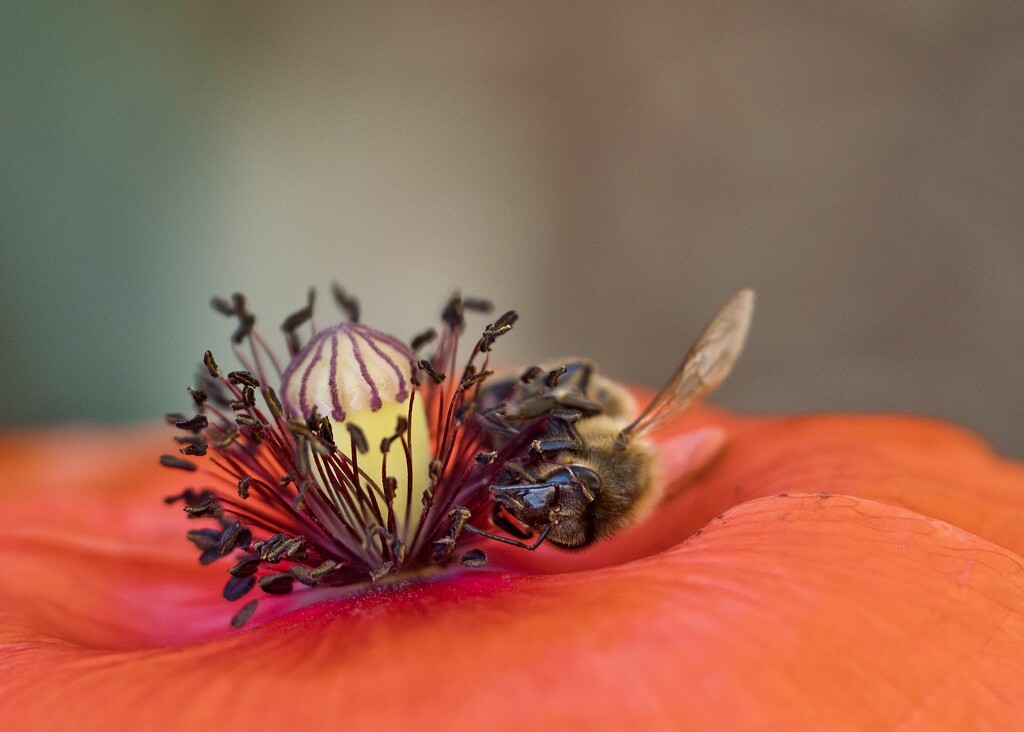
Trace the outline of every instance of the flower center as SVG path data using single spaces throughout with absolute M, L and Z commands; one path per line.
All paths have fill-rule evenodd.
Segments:
M 443 372 L 456 372 L 456 348 L 464 326 L 463 309 L 487 310 L 486 302 L 453 298 L 445 310 L 440 338 L 433 329 L 406 345 L 395 338 L 353 321 L 313 331 L 304 345 L 297 331 L 313 317 L 313 293 L 306 307 L 286 319 L 283 326 L 292 360 L 284 368 L 257 329 L 244 297 L 213 301 L 216 310 L 239 319 L 232 350 L 244 368 L 225 373 L 207 350 L 200 388 L 190 389 L 198 413 L 168 415 L 169 420 L 186 435 L 176 437 L 181 455 L 162 455 L 163 465 L 202 476 L 208 485 L 191 486 L 167 502 L 183 500 L 188 517 L 217 523 L 188 532 L 204 564 L 233 555 L 235 559 L 223 595 L 234 602 L 258 587 L 268 597 L 288 595 L 297 587 L 349 587 L 450 563 L 476 521 L 486 519 L 494 504 L 489 491 L 509 461 L 525 453 L 537 430 L 528 428 L 504 438 L 495 451 L 493 433 L 475 413 L 480 385 L 491 374 L 487 369 L 490 347 L 517 319 L 510 311 L 484 330 L 457 379 Z M 247 602 L 231 622 L 238 628 L 256 612 L 257 600 Z M 466 566 L 478 566 L 486 560 L 478 548 L 461 555 Z M 414 362 L 415 352 L 436 340 L 434 355 Z M 354 320 L 359 308 L 342 294 L 338 301 Z

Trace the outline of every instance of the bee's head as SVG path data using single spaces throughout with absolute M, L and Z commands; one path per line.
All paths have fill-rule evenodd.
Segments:
M 514 517 L 527 526 L 537 529 L 550 525 L 549 540 L 565 547 L 580 546 L 588 542 L 592 536 L 593 504 L 601 486 L 601 480 L 594 471 L 581 465 L 556 465 L 535 483 L 491 487 L 494 499 Z

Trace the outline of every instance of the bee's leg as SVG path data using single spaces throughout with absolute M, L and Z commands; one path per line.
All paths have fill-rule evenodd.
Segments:
M 599 403 L 587 398 L 581 394 L 571 393 L 557 395 L 557 406 L 571 410 L 579 411 L 589 416 L 600 414 L 603 410 L 603 406 Z
M 582 443 L 581 438 L 575 426 L 575 422 L 582 416 L 578 411 L 559 411 L 558 416 L 552 415 L 551 426 L 547 437 L 535 440 L 531 443 L 530 452 L 534 457 L 543 457 L 563 452 L 569 452 L 577 454 L 582 450 Z
M 578 453 L 581 448 L 580 442 L 576 439 L 571 438 L 559 438 L 535 440 L 531 445 L 530 452 L 537 456 L 549 455 L 567 451 L 574 453 Z
M 584 416 L 580 411 L 574 410 L 561 409 L 559 410 L 553 410 L 550 416 L 553 423 L 559 425 L 564 431 L 566 437 L 580 442 L 581 438 L 575 424 Z
M 551 410 L 550 415 L 552 418 L 568 424 L 574 424 L 580 420 L 583 416 L 582 412 L 578 410 L 565 408 L 561 408 Z
M 521 480 L 525 482 L 531 481 L 533 477 L 532 473 L 523 465 L 524 458 L 513 458 L 505 463 L 499 475 L 498 482 L 512 482 L 517 480 Z
M 551 528 L 551 524 L 545 525 L 533 544 L 528 544 L 522 541 L 508 538 L 483 530 L 466 523 L 462 530 L 503 543 L 532 551 L 539 547 L 545 540 Z
M 546 393 L 527 397 L 520 400 L 510 399 L 499 411 L 499 415 L 508 421 L 528 421 L 545 416 L 559 405 L 552 395 Z
M 461 506 L 454 506 L 447 516 L 452 520 L 452 526 L 448 535 L 433 542 L 434 546 L 434 560 L 439 561 L 449 556 L 454 551 L 459 536 L 466 526 L 466 522 L 471 518 L 471 514 L 469 510 Z
M 533 533 L 527 529 L 522 528 L 514 523 L 507 515 L 502 504 L 495 502 L 492 507 L 491 516 L 491 520 L 493 524 L 507 533 L 519 539 L 529 539 L 533 537 Z

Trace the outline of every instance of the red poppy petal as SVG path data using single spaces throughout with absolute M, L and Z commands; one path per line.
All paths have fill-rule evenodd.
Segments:
M 123 649 L 187 643 L 224 635 L 231 608 L 220 596 L 227 573 L 199 566 L 195 553 L 180 536 L 176 553 L 132 546 L 119 541 L 102 542 L 94 538 L 79 540 L 60 534 L 38 535 L 0 536 L 0 554 L 5 558 L 0 582 L 0 643 L 57 643 L 95 649 Z
M 558 576 L 479 573 L 319 605 L 243 633 L 190 647 L 131 652 L 104 652 L 39 639 L 0 649 L 6 682 L 0 689 L 0 717 L 33 728 L 106 728 L 130 721 L 139 728 L 200 728 L 215 718 L 232 727 L 295 728 L 334 726 L 365 728 L 571 725 L 615 729 L 631 726 L 692 729 L 891 728 L 904 723 L 919 728 L 1009 728 L 1024 715 L 1024 561 L 1019 556 L 947 524 L 898 508 L 856 498 L 805 496 L 756 500 L 737 508 L 670 552 L 622 566 Z
M 185 526 L 181 506 L 163 506 L 162 497 L 181 493 L 184 486 L 210 482 L 210 476 L 165 468 L 157 462 L 161 450 L 175 449 L 164 429 L 151 426 L 140 428 L 65 428 L 0 434 L 0 536 L 58 535 L 79 540 L 92 536 L 106 543 L 119 542 L 174 554 L 184 545 Z
M 0 433 L 0 468 L 3 472 L 0 484 L 0 501 L 5 501 L 27 493 L 42 490 L 88 491 L 98 496 L 145 492 L 156 487 L 154 483 L 181 485 L 183 473 L 167 469 L 160 470 L 156 460 L 161 451 L 172 452 L 179 446 L 173 442 L 166 426 L 148 424 L 131 429 L 69 426 L 58 428 Z
M 4 558 L 0 581 L 0 633 L 0 642 L 50 641 L 98 649 L 122 649 L 187 643 L 223 635 L 233 609 L 221 597 L 227 563 L 215 568 L 199 566 L 196 548 L 184 537 L 188 529 L 201 527 L 186 520 L 181 504 L 165 505 L 161 497 L 178 493 L 200 474 L 186 474 L 159 466 L 156 457 L 167 439 L 166 430 L 138 429 L 69 428 L 4 435 L 0 440 L 0 553 Z
M 1024 465 L 998 457 L 978 436 L 946 423 L 907 416 L 817 415 L 766 420 L 729 418 L 730 444 L 721 461 L 686 491 L 687 513 L 695 513 L 690 525 L 698 525 L 729 506 L 752 498 L 780 493 L 818 490 L 860 496 L 900 506 L 956 525 L 1020 554 L 1024 551 Z
M 949 424 L 908 416 L 817 415 L 783 418 L 751 418 L 705 407 L 694 410 L 655 437 L 662 453 L 669 499 L 648 519 L 581 553 L 551 551 L 532 557 L 509 555 L 509 561 L 520 568 L 531 567 L 547 571 L 567 571 L 604 566 L 647 556 L 677 544 L 722 511 L 749 500 L 770 495 L 824 490 L 878 500 L 947 521 L 1021 554 L 1024 549 L 1024 465 L 998 457 L 979 437 Z M 692 476 L 691 448 L 683 449 L 681 462 L 674 444 L 691 431 L 700 435 L 710 429 L 724 430 L 727 444 L 709 466 Z

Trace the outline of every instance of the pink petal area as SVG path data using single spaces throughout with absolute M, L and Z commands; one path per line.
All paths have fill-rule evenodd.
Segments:
M 797 495 L 745 503 L 664 554 L 622 565 L 558 576 L 475 573 L 318 605 L 239 634 L 183 648 L 116 653 L 35 638 L 9 638 L 0 653 L 6 683 L 0 688 L 0 717 L 20 728 L 110 729 L 128 724 L 141 729 L 199 729 L 216 719 L 233 728 L 488 728 L 863 729 L 1009 728 L 1024 715 L 1024 562 L 1018 555 L 942 522 L 906 510 L 852 497 Z M 22 611 L 6 606 L 7 618 Z

